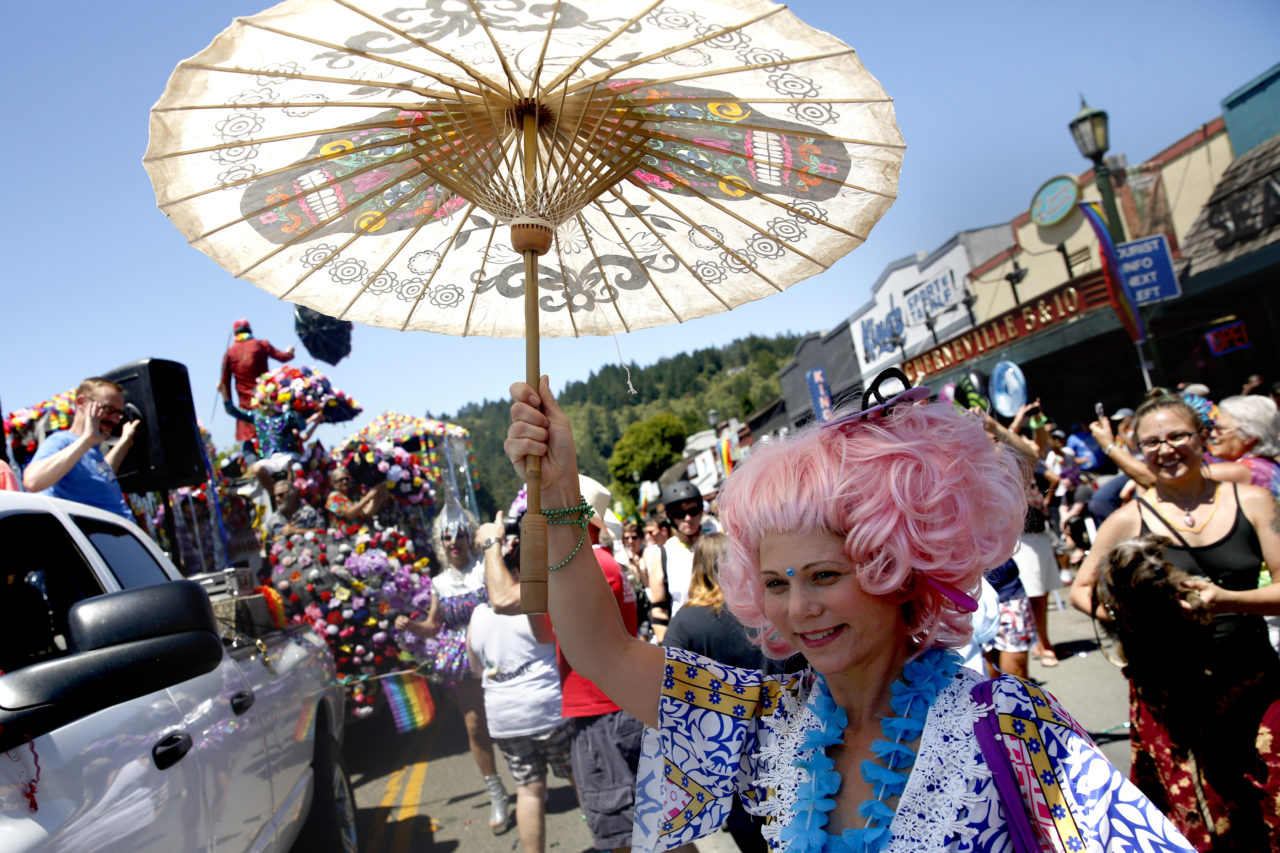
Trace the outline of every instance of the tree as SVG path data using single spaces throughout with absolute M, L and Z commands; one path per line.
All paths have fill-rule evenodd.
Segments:
M 666 469 L 680 460 L 686 435 L 685 426 L 681 418 L 670 412 L 665 412 L 631 425 L 617 442 L 608 461 L 609 470 L 615 482 L 625 489 L 633 501 L 638 497 L 638 483 L 643 480 L 657 480 Z

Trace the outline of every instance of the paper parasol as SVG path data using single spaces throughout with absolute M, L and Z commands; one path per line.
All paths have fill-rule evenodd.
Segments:
M 463 335 L 526 337 L 527 381 L 538 382 L 538 336 L 606 334 L 689 320 L 768 296 L 825 269 L 861 243 L 895 198 L 903 147 L 889 98 L 847 45 L 808 26 L 771 0 L 703 0 L 692 4 L 599 0 L 547 3 L 440 0 L 292 0 L 236 21 L 203 52 L 178 66 L 151 115 L 151 138 L 145 161 L 161 208 L 195 246 L 235 274 L 278 296 L 335 317 L 380 326 Z M 531 463 L 525 556 L 545 553 L 537 465 Z M 545 576 L 531 563 L 521 570 L 527 604 L 545 592 Z

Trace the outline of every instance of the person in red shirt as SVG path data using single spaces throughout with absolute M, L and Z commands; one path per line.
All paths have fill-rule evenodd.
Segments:
M 573 671 L 557 644 L 557 653 L 562 691 L 562 716 L 575 721 L 571 756 L 581 806 L 596 848 L 602 850 L 630 850 L 636 777 L 643 734 L 643 723 L 614 704 L 595 683 Z M 610 492 L 591 478 L 580 475 L 581 493 L 595 511 L 587 531 L 596 558 L 610 586 L 626 629 L 633 636 L 637 636 L 638 624 L 634 589 L 609 549 L 598 544 L 605 512 L 611 500 Z
M 230 393 L 232 376 L 240 409 L 250 409 L 256 381 L 261 374 L 267 372 L 269 357 L 281 362 L 287 362 L 293 359 L 295 350 L 292 346 L 282 351 L 274 348 L 269 341 L 254 338 L 248 320 L 241 318 L 234 323 L 235 340 L 224 354 L 222 361 L 221 378 L 218 390 L 225 397 Z M 253 439 L 255 434 L 251 422 L 237 421 L 236 442 Z

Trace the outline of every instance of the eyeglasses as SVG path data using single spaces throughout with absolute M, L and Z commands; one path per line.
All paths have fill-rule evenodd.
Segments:
M 689 506 L 682 508 L 668 508 L 666 512 L 668 518 L 673 521 L 677 521 L 688 517 L 697 516 L 702 514 L 702 508 L 699 504 L 698 506 Z
M 641 538 L 639 535 L 633 534 L 624 534 L 624 540 L 637 540 Z
M 101 406 L 103 415 L 118 418 L 124 415 L 124 410 L 111 405 L 102 400 L 97 400 L 90 398 L 89 402 L 96 402 Z
M 1168 434 L 1162 437 L 1150 437 L 1139 440 L 1138 445 L 1145 452 L 1154 452 L 1163 444 L 1167 444 L 1171 448 L 1175 449 L 1184 447 L 1196 434 L 1188 431 L 1181 431 Z
M 1236 433 L 1236 428 L 1232 427 L 1225 427 L 1215 424 L 1210 428 L 1210 432 L 1222 436 L 1228 436 Z

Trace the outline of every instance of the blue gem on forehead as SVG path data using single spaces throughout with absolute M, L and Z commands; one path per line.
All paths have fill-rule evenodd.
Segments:
M 786 568 L 785 572 L 787 576 L 792 577 L 795 575 L 795 568 Z

